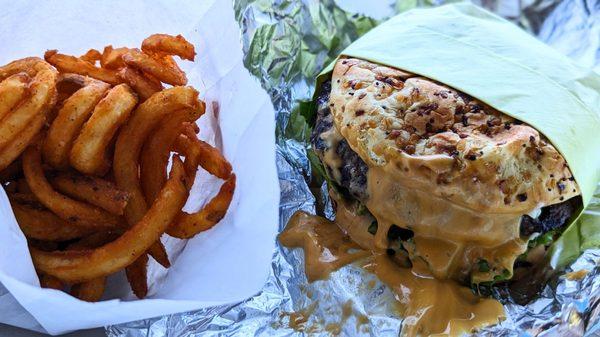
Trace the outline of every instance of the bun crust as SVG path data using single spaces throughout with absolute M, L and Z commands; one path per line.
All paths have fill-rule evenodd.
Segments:
M 370 166 L 381 166 L 413 187 L 425 190 L 471 209 L 499 213 L 527 212 L 536 208 L 558 203 L 581 194 L 563 156 L 535 129 L 443 84 L 396 69 L 362 60 L 349 58 L 338 60 L 333 71 L 331 94 L 329 104 L 336 128 L 348 142 L 351 148 Z

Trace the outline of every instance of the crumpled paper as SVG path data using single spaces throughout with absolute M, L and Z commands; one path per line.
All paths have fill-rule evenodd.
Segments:
M 0 15 L 0 65 L 25 56 L 42 56 L 45 50 L 55 48 L 64 53 L 80 55 L 93 47 L 101 50 L 107 43 L 116 46 L 139 46 L 144 38 L 155 33 L 182 34 L 197 47 L 196 62 L 178 62 L 188 74 L 189 84 L 198 89 L 201 97 L 207 104 L 207 112 L 200 120 L 201 138 L 220 147 L 232 164 L 237 180 L 236 192 L 226 217 L 214 228 L 187 241 L 163 237 L 173 264 L 167 271 L 153 262 L 149 267 L 150 292 L 147 299 L 137 300 L 131 292 L 122 272 L 109 279 L 105 300 L 94 304 L 80 301 L 62 292 L 40 288 L 29 254 L 26 242 L 15 221 L 4 192 L 0 190 L 0 322 L 54 334 L 124 322 L 240 301 L 256 293 L 263 285 L 267 276 L 277 228 L 279 187 L 276 177 L 273 108 L 268 96 L 244 67 L 242 52 L 239 47 L 239 31 L 231 4 L 219 0 L 182 2 L 175 6 L 169 1 L 139 1 L 75 2 L 18 2 L 5 7 Z M 220 189 L 221 182 L 201 171 L 185 210 L 195 211 Z
M 258 78 L 271 97 L 277 112 L 277 164 L 281 189 L 280 229 L 284 228 L 290 216 L 297 210 L 318 211 L 331 218 L 332 210 L 324 188 L 310 188 L 317 183 L 311 175 L 310 160 L 306 151 L 309 133 L 298 107 L 298 101 L 309 99 L 312 93 L 312 81 L 323 66 L 351 41 L 376 25 L 377 21 L 363 15 L 344 11 L 332 0 L 290 0 L 270 1 L 235 0 L 234 5 L 242 32 L 246 67 Z M 165 336 L 312 336 L 349 335 L 382 336 L 399 335 L 402 320 L 389 311 L 393 294 L 372 275 L 353 265 L 347 266 L 332 274 L 330 279 L 308 284 L 304 275 L 302 250 L 289 250 L 278 245 L 273 255 L 271 275 L 262 291 L 255 296 L 236 305 L 216 307 L 199 311 L 108 327 L 107 332 L 110 337 Z M 535 301 L 523 306 L 507 300 L 505 306 L 508 316 L 504 323 L 482 330 L 478 336 L 600 336 L 600 250 L 588 250 L 563 273 L 553 278 Z M 484 0 L 481 5 L 520 25 L 546 42 L 585 65 L 599 67 L 600 59 L 598 34 L 600 27 L 600 7 L 596 1 L 570 0 L 504 1 Z M 390 4 L 389 15 L 414 7 L 433 6 L 448 2 L 433 0 L 409 0 Z M 353 9 L 361 13 L 370 12 L 365 6 L 378 6 L 377 2 L 351 1 L 352 6 L 342 1 L 345 9 Z M 596 206 L 590 212 L 600 212 L 600 207 Z

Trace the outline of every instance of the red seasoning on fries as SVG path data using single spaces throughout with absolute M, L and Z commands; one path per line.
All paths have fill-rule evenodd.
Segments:
M 205 106 L 194 88 L 185 85 L 188 79 L 173 57 L 191 61 L 196 57 L 194 47 L 180 35 L 155 34 L 142 41 L 141 49 L 106 46 L 102 52 L 92 48 L 80 57 L 61 54 L 54 50 L 46 51 L 43 59 L 25 58 L 0 67 L 0 180 L 8 194 L 16 219 L 28 240 L 31 253 L 42 287 L 62 290 L 82 300 L 93 302 L 102 299 L 108 275 L 124 270 L 133 291 L 141 299 L 148 292 L 147 267 L 149 256 L 166 268 L 170 266 L 169 257 L 160 239 L 165 233 L 179 238 L 189 238 L 216 225 L 226 214 L 233 196 L 236 178 L 229 163 L 218 150 L 198 138 L 197 120 L 204 114 Z M 189 214 L 182 211 L 200 167 L 224 181 L 220 191 L 197 212 Z M 170 173 L 167 167 L 172 157 Z

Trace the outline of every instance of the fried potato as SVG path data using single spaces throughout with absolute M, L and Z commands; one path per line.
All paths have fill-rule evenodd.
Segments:
M 4 150 L 10 143 L 14 142 L 18 135 L 26 129 L 32 129 L 32 122 L 41 116 L 45 119 L 45 115 L 53 106 L 56 95 L 56 88 L 57 74 L 56 70 L 47 63 L 40 60 L 32 66 L 38 70 L 30 83 L 28 89 L 29 93 L 28 97 L 5 116 L 0 124 L 0 149 Z M 37 123 L 38 127 L 34 129 L 35 133 L 41 129 L 43 123 Z M 13 149 L 18 147 L 13 146 Z
M 130 225 L 136 224 L 148 208 L 140 185 L 139 172 L 139 164 L 141 149 L 149 134 L 161 121 L 164 117 L 177 110 L 186 110 L 192 115 L 198 114 L 200 107 L 197 91 L 190 87 L 172 87 L 154 95 L 137 108 L 128 122 L 121 131 L 117 139 L 113 164 L 114 176 L 118 187 L 130 195 L 130 199 L 125 212 L 126 217 Z
M 144 253 L 130 265 L 126 269 L 126 276 L 133 292 L 138 298 L 144 298 L 147 294 L 148 290 L 147 273 L 148 254 Z
M 96 66 L 77 57 L 58 53 L 56 50 L 49 50 L 43 55 L 46 61 L 56 67 L 59 71 L 67 73 L 73 73 L 87 76 L 115 85 L 121 82 L 115 71 L 103 68 L 96 67 Z
M 84 228 L 70 224 L 52 213 L 39 207 L 21 203 L 11 199 L 11 205 L 16 219 L 24 235 L 29 238 L 46 241 L 65 241 L 80 238 L 91 233 L 90 229 Z
M 40 209 L 44 209 L 44 207 L 33 193 L 28 192 L 24 192 L 14 191 L 9 193 L 9 197 L 10 203 L 15 202 L 19 203 L 23 205 L 28 205 L 34 208 Z
M 41 163 L 41 157 L 39 147 L 35 144 L 27 148 L 23 156 L 23 168 L 26 180 L 35 195 L 43 205 L 49 209 L 61 218 L 79 226 L 91 228 L 113 228 L 121 225 L 120 218 L 97 207 L 71 199 L 55 191 L 46 178 Z
M 26 180 L 23 178 L 16 181 L 16 191 L 20 194 L 33 195 L 31 190 L 28 185 Z
M 1 67 L 0 68 L 0 81 L 4 80 L 10 76 L 20 73 L 25 73 L 31 77 L 34 77 L 41 69 L 46 67 L 42 63 L 47 63 L 43 60 L 37 57 L 29 57 L 13 61 Z
M 56 278 L 48 275 L 41 275 L 40 278 L 40 286 L 43 288 L 59 290 L 64 290 L 65 286 L 63 282 Z
M 2 170 L 16 160 L 25 150 L 29 145 L 35 142 L 38 135 L 45 122 L 45 115 L 39 114 L 31 120 L 28 127 L 23 130 L 4 148 L 0 152 L 0 170 Z
M 163 57 L 156 59 L 147 54 L 143 53 L 140 50 L 134 49 L 122 56 L 123 61 L 129 66 L 136 68 L 155 77 L 162 82 L 170 84 L 174 86 L 182 86 L 187 84 L 187 78 L 184 72 L 175 64 L 167 61 Z
M 141 188 L 139 176 L 139 163 L 142 146 L 149 134 L 165 116 L 175 111 L 183 110 L 189 113 L 189 119 L 197 119 L 201 113 L 201 105 L 198 99 L 198 92 L 190 87 L 174 87 L 155 94 L 137 108 L 129 122 L 124 126 L 117 139 L 113 164 L 114 176 L 119 188 L 129 193 L 130 199 L 125 212 L 126 219 L 131 226 L 141 219 L 148 208 Z M 162 258 L 154 254 L 165 250 L 153 246 L 152 255 L 159 263 Z
M 12 109 L 26 97 L 28 89 L 28 84 L 31 78 L 25 73 L 17 73 L 0 82 L 0 120 L 6 116 Z
M 70 97 L 66 100 L 49 129 L 43 145 L 44 160 L 53 167 L 60 169 L 66 169 L 69 165 L 69 157 L 73 143 L 77 137 L 82 126 L 89 118 L 97 104 L 103 97 L 110 87 L 109 84 L 79 75 L 72 75 L 68 78 L 72 81 L 80 81 L 83 87 L 78 90 Z
M 162 243 L 159 238 L 148 250 L 148 254 L 158 263 L 165 268 L 170 268 L 171 264 L 166 249 Z
M 183 125 L 188 119 L 188 113 L 184 110 L 180 110 L 173 113 L 160 123 L 157 129 L 153 131 L 153 135 L 146 143 L 141 154 L 140 167 L 140 181 L 147 203 L 152 203 L 167 179 L 167 164 L 170 156 L 172 145 L 182 131 Z
M 197 138 L 196 131 L 188 126 L 183 128 L 183 134 L 178 137 L 174 147 L 176 152 L 185 155 L 185 161 L 184 165 L 188 176 L 188 180 L 193 180 L 199 165 L 201 166 L 213 175 L 226 180 L 217 195 L 198 211 L 190 214 L 182 211 L 174 224 L 167 230 L 167 234 L 179 238 L 190 238 L 203 231 L 210 229 L 220 221 L 226 213 L 233 197 L 236 182 L 236 178 L 231 170 L 231 166 L 227 160 L 213 147 Z M 191 184 L 187 187 L 191 190 Z
M 9 165 L 7 167 L 0 171 L 0 183 L 5 183 L 10 182 L 19 178 L 22 177 L 22 171 L 21 167 L 22 167 L 20 160 L 15 160 Z
M 185 159 L 184 163 L 184 167 L 188 176 L 189 184 L 188 189 L 191 189 L 197 173 L 199 164 L 199 153 L 198 148 L 194 146 L 194 142 L 197 138 L 197 134 L 200 130 L 196 124 L 188 124 L 184 125 L 182 134 L 178 137 L 173 146 L 173 150 L 178 153 L 184 155 Z
M 120 84 L 109 90 L 105 97 L 97 104 L 90 118 L 84 125 L 80 134 L 73 144 L 70 155 L 70 163 L 76 169 L 85 174 L 101 176 L 105 174 L 110 168 L 110 160 L 107 155 L 107 148 L 120 126 L 125 123 L 137 103 L 137 98 L 131 91 L 128 85 L 124 84 Z
M 60 192 L 68 196 L 88 203 L 99 207 L 115 215 L 122 215 L 127 204 L 128 196 L 127 192 L 119 190 L 115 184 L 109 181 L 100 178 L 87 176 L 71 173 L 61 173 L 50 179 L 51 184 Z
M 167 234 L 177 238 L 188 239 L 203 231 L 210 229 L 216 225 L 225 215 L 228 209 L 234 194 L 236 181 L 236 174 L 232 174 L 223 185 L 217 195 L 210 200 L 200 211 L 190 214 L 182 212 L 171 227 L 167 230 Z
M 134 294 L 142 299 L 148 292 L 147 266 L 149 255 L 166 268 L 171 267 L 168 254 L 160 239 L 168 231 L 179 237 L 190 237 L 215 225 L 225 215 L 233 196 L 236 179 L 227 160 L 214 148 L 198 139 L 196 121 L 205 111 L 205 105 L 198 97 L 198 92 L 190 87 L 183 87 L 187 81 L 186 75 L 175 61 L 174 56 L 187 60 L 195 60 L 195 48 L 180 35 L 155 34 L 144 40 L 141 49 L 105 47 L 102 53 L 92 48 L 79 57 L 61 54 L 54 50 L 46 51 L 43 60 L 35 57 L 18 60 L 0 67 L 0 182 L 7 192 L 16 218 L 28 241 L 32 258 L 42 286 L 67 291 L 77 298 L 91 302 L 101 300 L 108 275 L 124 269 Z M 200 166 L 225 182 L 217 195 L 196 213 L 188 214 L 182 211 Z M 185 156 L 185 163 L 175 154 L 170 175 L 166 171 L 172 150 Z M 165 90 L 164 83 L 175 86 Z
M 106 277 L 100 277 L 82 283 L 76 284 L 71 288 L 70 294 L 75 297 L 83 301 L 90 302 L 96 302 L 101 299 L 105 289 L 106 283 Z
M 114 241 L 95 249 L 79 251 L 65 251 L 45 252 L 34 247 L 30 248 L 34 264 L 40 272 L 56 277 L 66 282 L 73 283 L 83 282 L 109 275 L 129 265 L 142 256 L 151 245 L 158 240 L 161 235 L 175 218 L 186 201 L 188 194 L 185 184 L 185 174 L 182 161 L 176 156 L 173 161 L 173 166 L 169 179 L 154 203 L 141 220 Z
M 0 82 L 16 74 L 24 73 L 31 78 L 28 84 L 27 93 L 25 99 L 18 95 L 20 102 L 7 113 L 0 124 L 0 170 L 4 169 L 17 159 L 29 144 L 33 142 L 43 126 L 47 115 L 56 102 L 56 92 L 57 72 L 51 65 L 38 58 L 27 58 L 12 62 L 0 68 Z M 5 106 L 9 106 L 12 102 L 7 102 Z
M 152 54 L 153 53 L 159 54 L 176 55 L 183 59 L 194 61 L 195 55 L 196 55 L 194 46 L 190 43 L 181 35 L 174 36 L 165 34 L 153 34 L 144 40 L 142 44 L 142 51 Z
M 143 74 L 143 73 L 135 69 L 129 67 L 125 67 L 118 72 L 118 76 L 126 83 L 131 86 L 134 90 L 139 96 L 141 102 L 145 101 L 154 94 L 159 91 L 163 90 L 163 86 L 160 81 L 147 74 Z
M 204 169 L 211 174 L 222 179 L 227 179 L 231 173 L 232 169 L 231 165 L 224 157 L 219 150 L 194 136 L 184 136 L 178 138 L 175 145 L 176 152 L 183 153 L 187 153 L 186 157 L 191 157 L 196 158 L 197 163 Z
M 67 246 L 67 250 L 82 250 L 96 248 L 100 247 L 104 245 L 117 239 L 124 231 L 117 230 L 115 231 L 103 231 L 95 232 L 82 238 L 76 242 L 72 243 Z
M 130 51 L 132 49 L 124 47 L 118 48 L 113 48 L 112 45 L 109 45 L 104 48 L 101 59 L 100 58 L 101 66 L 104 68 L 116 70 L 123 68 L 127 65 L 125 63 L 122 59 L 122 55 Z
M 100 277 L 91 280 L 73 285 L 70 290 L 71 295 L 81 300 L 89 302 L 96 302 L 100 300 L 105 290 L 107 278 L 105 277 Z M 111 241 L 108 232 L 100 232 L 87 237 L 75 243 L 68 246 L 66 250 L 82 250 L 96 248 Z
M 80 56 L 80 59 L 85 61 L 95 66 L 96 62 L 100 61 L 102 57 L 102 55 L 98 50 L 94 49 L 89 49 L 84 55 Z

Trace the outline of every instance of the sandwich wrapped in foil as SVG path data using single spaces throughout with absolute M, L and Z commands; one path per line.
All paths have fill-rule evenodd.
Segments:
M 309 147 L 310 131 L 302 115 L 303 106 L 299 102 L 311 98 L 315 75 L 351 42 L 378 24 L 380 19 L 371 18 L 361 13 L 374 13 L 374 8 L 388 16 L 415 7 L 437 6 L 445 2 L 433 0 L 375 1 L 340 1 L 341 7 L 332 0 L 234 0 L 236 18 L 240 25 L 246 66 L 270 95 L 277 112 L 277 164 L 281 188 L 280 229 L 284 228 L 291 215 L 298 210 L 320 213 L 332 218 L 333 214 L 324 183 L 312 175 Z M 283 248 L 279 243 L 273 255 L 271 274 L 263 290 L 252 298 L 240 303 L 108 327 L 108 336 L 321 336 L 341 335 L 387 336 L 400 334 L 402 319 L 394 312 L 393 293 L 371 274 L 356 266 L 349 265 L 332 274 L 328 280 L 307 283 L 304 273 L 302 251 Z M 600 336 L 600 250 L 587 250 L 568 268 L 554 276 L 536 299 L 525 305 L 518 304 L 509 296 L 498 294 L 503 300 L 508 318 L 498 325 L 487 328 L 477 334 L 483 336 Z M 545 42 L 588 67 L 600 70 L 600 2 L 591 0 L 528 0 L 484 1 L 477 3 L 516 23 Z M 586 212 L 600 216 L 600 194 L 598 190 Z

